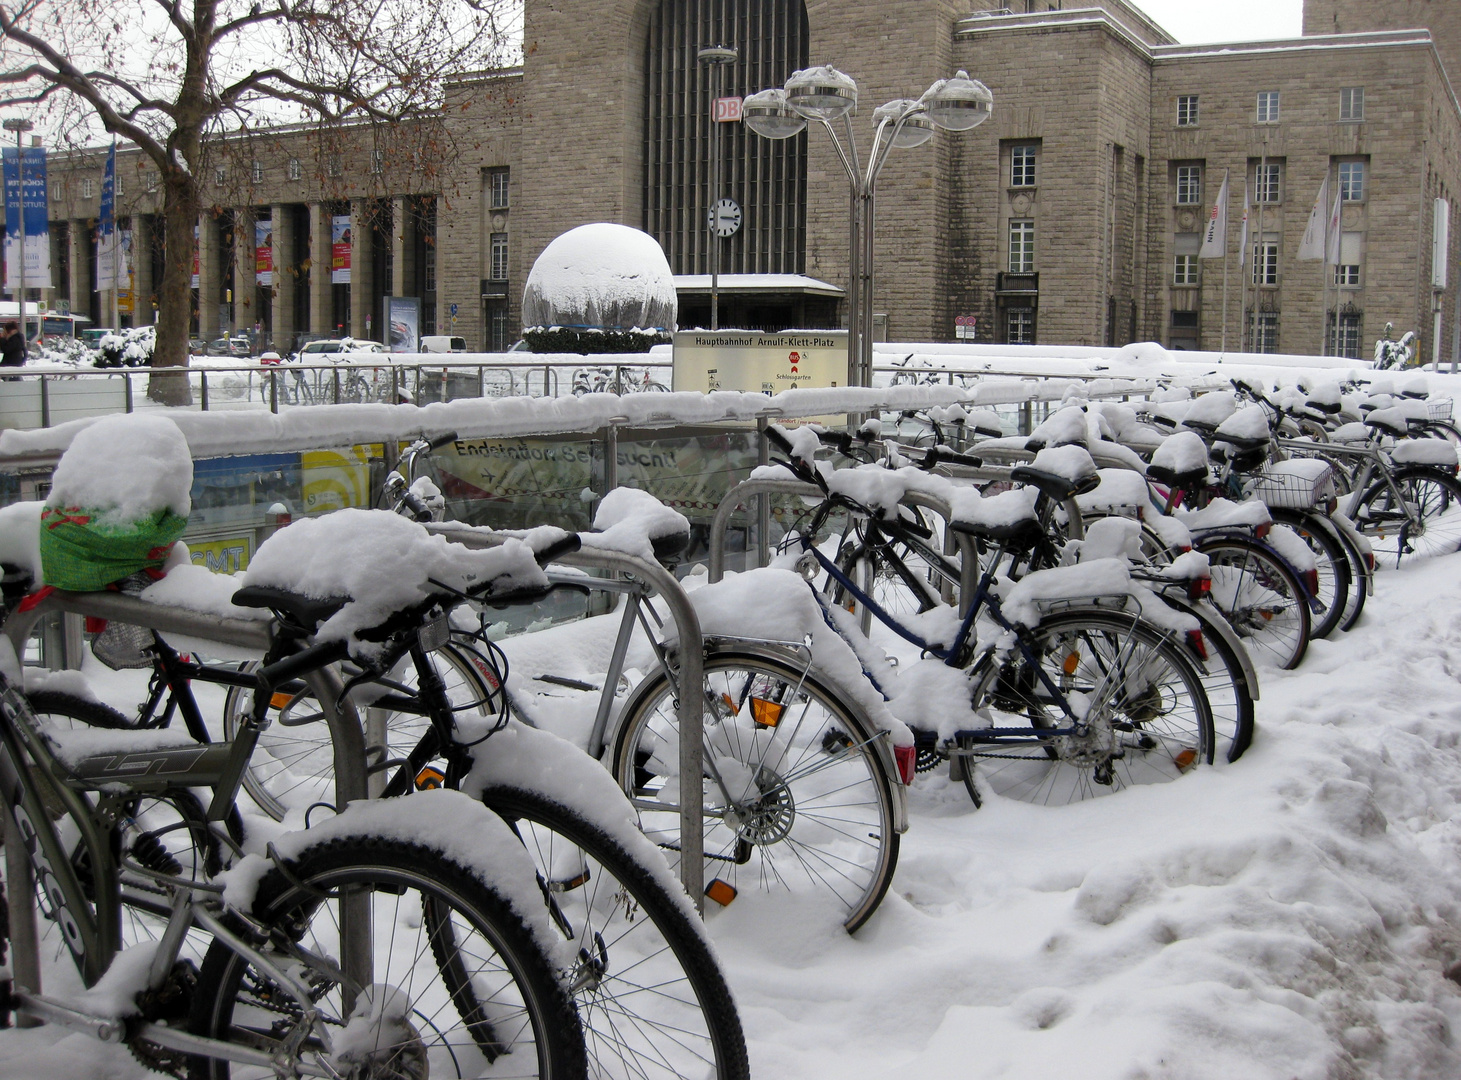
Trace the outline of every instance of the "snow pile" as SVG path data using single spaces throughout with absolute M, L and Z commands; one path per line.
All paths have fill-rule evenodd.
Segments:
M 1179 476 L 1207 469 L 1207 448 L 1200 436 L 1190 430 L 1173 434 L 1163 441 L 1153 453 L 1151 464 L 1166 469 Z
M 184 518 L 189 514 L 193 471 L 191 451 L 182 432 L 171 419 L 150 412 L 105 416 L 78 432 L 56 467 L 46 506 L 56 508 L 84 508 L 100 512 L 97 523 L 104 526 L 118 526 L 140 521 L 166 510 Z
M 1069 481 L 1073 484 L 1081 483 L 1098 472 L 1090 454 L 1082 445 L 1065 445 L 1048 447 L 1039 451 L 1031 464 L 1034 469 L 1053 474 Z
M 1449 440 L 1434 438 L 1406 440 L 1399 442 L 1389 454 L 1396 464 L 1412 464 L 1437 466 L 1454 471 L 1458 464 L 1457 448 Z
M 581 534 L 583 546 L 624 552 L 653 562 L 657 559 L 654 541 L 672 541 L 677 537 L 688 538 L 690 527 L 688 519 L 647 492 L 636 488 L 618 487 L 608 492 L 600 502 L 593 520 L 593 532 Z
M 15 566 L 29 572 L 35 582 L 41 582 L 43 574 L 39 546 L 40 517 L 45 505 L 40 502 L 21 502 L 0 508 L 0 564 Z
M 488 582 L 494 583 L 486 596 L 528 586 L 546 586 L 547 581 L 528 543 L 512 538 L 499 547 L 476 551 L 451 542 L 400 515 L 384 511 L 342 509 L 317 518 L 306 518 L 274 533 L 259 548 L 239 582 L 243 585 L 277 588 L 316 599 L 344 599 L 349 601 L 318 629 L 318 640 L 352 639 L 352 646 L 364 653 L 372 649 L 354 636 L 360 631 L 379 625 L 391 615 L 442 591 L 432 581 L 463 592 L 479 593 Z
M 1183 423 L 1198 423 L 1215 426 L 1220 424 L 1236 411 L 1236 395 L 1231 391 L 1220 391 L 1202 395 L 1194 400 L 1182 416 Z
M 645 232 L 618 224 L 594 223 L 571 229 L 550 242 L 534 262 L 524 289 L 522 319 L 524 326 L 612 330 L 649 329 L 672 330 L 677 326 L 677 298 L 671 269 L 659 244 Z
M 1266 439 L 1271 434 L 1267 410 L 1262 405 L 1252 404 L 1239 409 L 1221 422 L 1214 433 L 1218 439 L 1232 439 L 1247 440 Z

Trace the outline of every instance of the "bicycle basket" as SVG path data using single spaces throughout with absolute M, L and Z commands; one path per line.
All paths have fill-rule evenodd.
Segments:
M 1449 398 L 1439 398 L 1426 401 L 1429 419 L 1433 421 L 1447 421 L 1452 419 L 1453 413 L 1453 400 Z
M 1256 476 L 1250 492 L 1268 506 L 1293 509 L 1310 509 L 1326 503 L 1335 496 L 1334 469 L 1328 462 L 1313 458 L 1297 458 L 1273 464 Z

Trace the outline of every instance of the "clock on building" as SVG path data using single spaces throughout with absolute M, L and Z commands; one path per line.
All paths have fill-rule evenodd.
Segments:
M 713 204 L 709 213 L 709 225 L 718 237 L 727 238 L 737 232 L 742 222 L 742 210 L 732 198 L 722 198 Z

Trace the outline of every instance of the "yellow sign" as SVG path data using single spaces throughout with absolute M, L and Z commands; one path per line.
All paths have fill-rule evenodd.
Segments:
M 304 513 L 312 515 L 348 507 L 366 508 L 370 507 L 370 457 L 383 457 L 383 444 L 355 445 L 348 452 L 326 451 L 309 451 L 301 454 L 301 473 Z
M 117 297 L 117 303 L 118 311 L 129 314 L 133 312 L 133 293 L 131 289 L 118 290 Z
M 188 545 L 192 562 L 216 573 L 232 574 L 246 569 L 252 552 L 253 540 L 250 535 L 205 541 L 190 541 Z

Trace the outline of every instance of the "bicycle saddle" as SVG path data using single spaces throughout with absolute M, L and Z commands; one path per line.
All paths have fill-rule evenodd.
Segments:
M 1031 466 L 1020 465 L 1013 468 L 1009 477 L 1016 483 L 1036 487 L 1042 494 L 1055 501 L 1063 501 L 1069 498 L 1092 491 L 1101 483 L 1099 473 L 1089 473 L 1074 481 L 1068 477 L 1035 468 Z
M 985 540 L 1007 545 L 1012 548 L 1026 550 L 1035 546 L 1043 537 L 1043 530 L 1036 518 L 1028 517 L 1009 522 L 997 523 L 968 521 L 956 519 L 949 521 L 949 528 Z
M 236 591 L 230 600 L 238 607 L 266 609 L 278 612 L 291 622 L 306 630 L 311 632 L 351 601 L 349 597 L 312 598 L 293 593 L 283 589 L 259 586 L 246 586 Z
M 1188 420 L 1183 420 L 1180 426 L 1187 429 L 1210 435 L 1214 434 L 1220 424 L 1198 419 L 1190 419 Z
M 1148 478 L 1168 487 L 1184 490 L 1190 490 L 1203 486 L 1207 479 L 1207 467 L 1178 472 L 1170 468 L 1158 465 L 1148 465 L 1146 472 Z
M 1402 410 L 1394 407 L 1372 411 L 1363 421 L 1365 425 L 1376 429 L 1385 434 L 1400 438 L 1405 437 L 1408 433 L 1409 424 L 1407 418 Z

